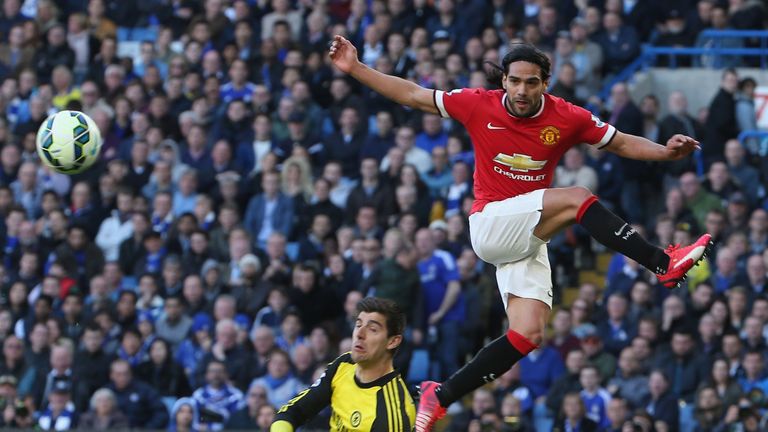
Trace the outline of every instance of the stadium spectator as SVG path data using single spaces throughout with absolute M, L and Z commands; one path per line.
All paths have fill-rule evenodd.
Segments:
M 239 430 L 254 429 L 261 426 L 257 424 L 261 409 L 268 406 L 267 399 L 267 389 L 257 384 L 252 384 L 249 388 L 245 396 L 245 406 L 231 414 L 225 426 L 225 429 L 234 429 Z
M 117 399 L 118 405 L 128 418 L 130 427 L 135 428 L 164 428 L 168 421 L 168 413 L 161 401 L 159 394 L 152 388 L 146 384 L 134 378 L 129 363 L 124 360 L 118 359 L 111 364 L 110 373 L 110 383 L 108 388 L 114 392 Z
M 37 426 L 43 430 L 52 430 L 61 431 L 73 429 L 77 426 L 78 421 L 78 417 L 71 402 L 72 382 L 68 379 L 54 379 L 51 385 L 49 393 L 46 398 L 46 408 L 40 411 L 37 422 Z
M 707 135 L 703 149 L 703 153 L 705 160 L 708 164 L 723 154 L 725 143 L 730 139 L 735 138 L 739 131 L 739 127 L 736 117 L 736 94 L 738 87 L 738 76 L 736 71 L 732 69 L 728 69 L 723 72 L 721 80 L 720 88 L 715 96 L 710 103 L 709 110 Z
M 225 424 L 234 412 L 243 408 L 245 404 L 242 392 L 228 383 L 227 369 L 224 363 L 220 361 L 214 360 L 207 364 L 205 375 L 205 385 L 197 389 L 192 395 L 192 399 L 197 403 L 197 407 L 201 414 L 201 423 L 210 430 L 222 430 Z
M 105 337 L 101 328 L 93 324 L 85 328 L 82 338 L 82 348 L 75 353 L 73 364 L 73 380 L 76 384 L 74 402 L 78 409 L 84 410 L 87 405 L 91 395 L 97 390 L 105 386 L 108 382 L 110 364 L 114 358 L 113 353 L 107 352 L 104 348 Z
M 595 431 L 600 430 L 600 425 L 588 416 L 582 396 L 577 393 L 569 393 L 565 395 L 563 402 L 562 414 L 556 426 L 556 430 L 563 430 L 576 429 L 585 431 Z
M 249 203 L 245 214 L 244 225 L 248 230 L 249 234 L 254 237 L 256 244 L 264 246 L 272 233 L 276 232 L 288 237 L 292 228 L 291 224 L 293 220 L 293 202 L 279 191 L 279 173 L 265 173 L 262 179 L 263 193 L 252 198 Z
M 248 354 L 244 347 L 237 343 L 237 326 L 233 320 L 229 319 L 224 319 L 216 322 L 214 339 L 210 348 L 210 352 L 205 353 L 199 361 L 195 377 L 189 381 L 202 384 L 208 369 L 208 363 L 216 361 L 225 365 L 228 378 L 239 388 L 243 388 L 248 379 L 250 372 L 248 365 Z
M 157 390 L 161 397 L 168 397 L 179 398 L 192 393 L 187 378 L 181 365 L 173 361 L 171 347 L 168 342 L 160 338 L 155 338 L 149 345 L 147 352 L 147 358 L 143 361 L 135 368 L 137 377 Z
M 484 389 L 479 389 L 473 393 L 471 408 L 453 417 L 446 430 L 455 432 L 468 430 L 470 424 L 475 420 L 480 420 L 485 413 L 489 411 L 493 412 L 496 408 L 496 403 L 491 392 Z
M 580 375 L 581 371 L 586 365 L 586 360 L 584 352 L 579 349 L 574 349 L 567 354 L 565 361 L 566 372 L 554 381 L 550 387 L 546 396 L 546 406 L 554 413 L 558 413 L 563 403 L 564 395 L 574 392 L 579 392 L 582 388 L 580 381 Z
M 129 424 L 129 420 L 119 409 L 116 398 L 113 392 L 106 388 L 100 388 L 94 392 L 89 404 L 89 409 L 80 419 L 78 423 L 79 427 L 95 430 L 109 430 L 114 429 L 127 428 Z
M 267 398 L 270 404 L 274 406 L 281 406 L 294 396 L 301 388 L 301 383 L 295 378 L 291 372 L 291 364 L 289 354 L 277 348 L 270 352 L 267 364 L 267 373 L 262 377 L 255 379 L 249 387 L 260 386 L 267 390 Z
M 602 22 L 603 30 L 600 34 L 597 40 L 603 50 L 605 60 L 603 66 L 605 75 L 611 76 L 616 74 L 629 64 L 639 51 L 639 40 L 636 32 L 634 28 L 625 24 L 622 19 L 621 15 L 617 12 L 607 12 L 603 17 Z
M 196 401 L 190 397 L 186 397 L 177 400 L 174 404 L 170 412 L 170 424 L 169 429 L 176 431 L 186 431 L 199 430 L 201 426 L 200 425 L 201 416 L 198 410 Z
M 649 382 L 650 396 L 646 410 L 651 415 L 655 422 L 663 422 L 670 431 L 677 431 L 679 428 L 679 411 L 675 396 L 670 389 L 669 379 L 661 370 L 655 370 L 651 372 Z

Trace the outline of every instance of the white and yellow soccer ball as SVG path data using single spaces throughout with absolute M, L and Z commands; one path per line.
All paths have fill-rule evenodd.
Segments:
M 37 151 L 42 162 L 53 170 L 57 172 L 69 175 L 79 173 L 93 165 L 98 159 L 102 143 L 102 137 L 97 125 L 91 118 L 82 112 L 65 110 L 49 116 L 40 127 L 37 133 L 36 140 Z

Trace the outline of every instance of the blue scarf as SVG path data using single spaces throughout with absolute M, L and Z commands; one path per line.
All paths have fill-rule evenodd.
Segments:
M 166 253 L 165 247 L 161 247 L 158 252 L 147 255 L 145 270 L 150 273 L 159 273 L 161 269 L 163 259 Z
M 284 384 L 292 377 L 291 373 L 285 375 L 285 377 L 281 378 L 275 378 L 268 374 L 263 377 L 265 381 L 272 390 L 278 388 Z
M 6 237 L 6 242 L 4 248 L 4 268 L 11 268 L 12 262 L 12 258 L 11 256 L 18 246 L 19 242 L 18 237 Z

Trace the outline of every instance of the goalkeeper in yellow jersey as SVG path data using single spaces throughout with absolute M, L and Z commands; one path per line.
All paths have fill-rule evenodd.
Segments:
M 311 386 L 297 395 L 279 410 L 271 427 L 270 432 L 291 432 L 330 404 L 332 411 L 330 422 L 330 432 L 355 431 L 410 432 L 413 428 L 416 411 L 414 403 L 403 380 L 393 366 L 393 358 L 402 341 L 405 324 L 404 315 L 396 303 L 389 300 L 369 297 L 358 302 L 352 351 L 342 355 L 329 364 L 323 375 Z

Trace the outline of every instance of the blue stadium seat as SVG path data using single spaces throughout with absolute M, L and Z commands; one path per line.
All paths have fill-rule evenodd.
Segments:
M 413 351 L 410 363 L 409 372 L 406 381 L 410 383 L 417 383 L 429 379 L 430 363 L 430 359 L 429 352 L 424 349 L 417 349 Z

